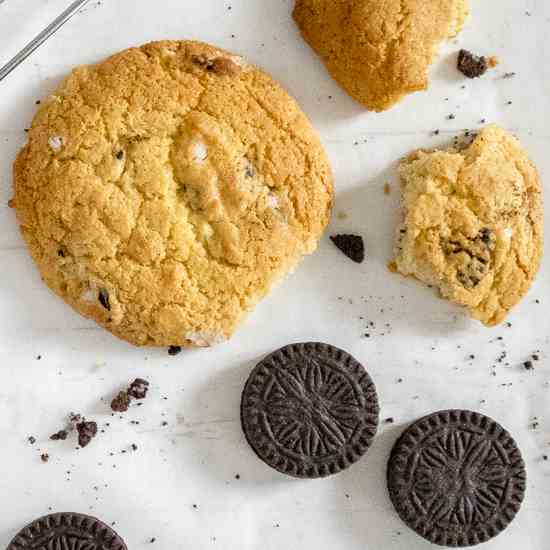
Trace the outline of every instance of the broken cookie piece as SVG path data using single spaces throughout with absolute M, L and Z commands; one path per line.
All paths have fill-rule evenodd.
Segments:
M 322 59 L 331 75 L 351 96 L 370 110 L 381 111 L 388 109 L 408 94 L 428 89 L 428 70 L 435 57 L 440 42 L 458 35 L 468 14 L 468 0 L 442 0 L 426 2 L 426 0 L 326 0 L 296 0 L 293 16 L 304 39 Z
M 395 264 L 396 270 L 406 276 L 412 276 L 439 289 L 443 297 L 468 309 L 473 317 L 490 326 L 499 324 L 527 292 L 539 268 L 542 251 L 543 225 L 541 183 L 536 169 L 516 138 L 497 126 L 491 125 L 484 128 L 467 148 L 414 152 L 402 161 L 400 168 L 402 191 L 403 222 L 398 231 Z

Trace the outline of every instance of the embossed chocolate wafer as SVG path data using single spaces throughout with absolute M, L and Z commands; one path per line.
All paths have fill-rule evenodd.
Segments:
M 300 343 L 284 347 L 269 355 L 254 368 L 246 384 L 242 395 L 241 410 L 242 427 L 249 443 L 260 459 L 273 468 L 288 475 L 301 478 L 319 478 L 340 472 L 359 460 L 367 451 L 377 430 L 379 409 L 375 385 L 363 366 L 347 353 L 330 345 L 319 343 Z
M 476 412 L 455 410 L 434 413 L 419 420 L 410 426 L 397 441 L 391 454 L 387 474 L 390 497 L 399 515 L 408 526 L 430 542 L 449 547 L 466 547 L 485 542 L 501 533 L 515 517 L 523 500 L 526 486 L 526 470 L 520 451 L 510 434 L 494 420 Z
M 86 515 L 75 513 L 56 513 L 37 519 L 19 532 L 9 545 L 7 550 L 45 550 L 60 549 L 83 550 L 127 550 L 127 546 L 117 533 L 98 519 Z

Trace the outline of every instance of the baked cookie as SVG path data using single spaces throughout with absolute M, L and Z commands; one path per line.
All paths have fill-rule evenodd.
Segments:
M 333 78 L 355 99 L 372 111 L 382 111 L 391 107 L 407 94 L 427 89 L 428 81 L 428 70 L 440 42 L 459 33 L 468 14 L 468 0 L 335 0 L 296 0 L 293 16 L 305 40 L 322 59 Z
M 400 168 L 404 221 L 399 230 L 395 267 L 404 276 L 413 276 L 429 285 L 438 287 L 443 297 L 469 309 L 472 316 L 489 326 L 499 324 L 527 292 L 539 268 L 542 253 L 543 225 L 541 186 L 537 171 L 518 141 L 504 130 L 494 125 L 484 128 L 467 148 L 435 151 L 417 151 L 403 161 Z
M 164 41 L 126 50 L 98 64 L 75 69 L 59 89 L 43 102 L 33 121 L 28 143 L 18 156 L 14 168 L 15 206 L 24 238 L 45 282 L 77 311 L 93 319 L 119 337 L 137 345 L 207 346 L 229 338 L 243 317 L 306 254 L 313 253 L 329 218 L 332 201 L 332 174 L 321 143 L 299 106 L 271 77 L 235 55 L 203 43 Z

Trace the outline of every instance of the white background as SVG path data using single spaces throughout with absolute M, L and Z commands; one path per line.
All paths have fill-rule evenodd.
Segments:
M 541 458 L 550 451 L 549 367 L 549 253 L 532 291 L 510 317 L 512 327 L 485 329 L 420 285 L 387 272 L 399 206 L 394 171 L 399 158 L 412 149 L 444 144 L 465 128 L 478 128 L 480 119 L 498 122 L 519 136 L 548 183 L 550 175 L 549 99 L 550 93 L 550 3 L 540 0 L 472 0 L 472 15 L 458 41 L 446 44 L 433 68 L 430 92 L 413 95 L 385 114 L 366 113 L 333 83 L 316 57 L 301 40 L 290 18 L 292 0 L 104 0 L 92 3 L 0 85 L 0 547 L 4 547 L 21 526 L 50 510 L 87 512 L 115 525 L 130 548 L 274 550 L 420 550 L 432 547 L 407 529 L 394 512 L 385 489 L 385 463 L 393 442 L 408 422 L 437 409 L 455 407 L 479 410 L 502 422 L 522 447 L 528 470 L 528 491 L 523 509 L 505 534 L 484 546 L 488 550 L 547 550 L 550 546 L 550 463 Z M 258 307 L 231 342 L 216 348 L 168 356 L 166 350 L 132 348 L 71 311 L 43 285 L 23 246 L 8 200 L 12 197 L 11 165 L 31 120 L 36 100 L 50 93 L 72 66 L 92 62 L 132 45 L 163 38 L 205 40 L 238 52 L 273 74 L 299 101 L 322 136 L 335 170 L 337 211 L 347 214 L 347 220 L 335 218 L 317 253 Z M 283 476 L 263 465 L 246 445 L 239 424 L 240 391 L 254 363 L 278 346 L 304 340 L 320 340 L 345 348 L 365 364 L 378 386 L 383 418 L 394 417 L 395 425 L 384 425 L 366 458 L 344 473 L 322 481 L 297 481 Z M 5 62 L 67 5 L 69 0 L 7 0 L 0 5 L 0 63 Z M 63 426 L 64 415 L 73 409 L 109 427 L 85 449 L 76 451 L 74 441 L 50 442 L 47 436 Z M 135 375 L 151 379 L 151 397 L 119 419 L 110 417 L 107 401 Z M 465 80 L 453 66 L 460 46 L 501 58 L 501 65 L 480 80 Z M 333 248 L 327 234 L 348 230 L 365 236 L 368 258 L 362 266 L 355 265 Z M 524 371 L 522 363 L 537 349 L 541 357 L 533 372 Z M 490 368 L 503 349 L 510 364 Z M 382 185 L 392 182 L 392 195 L 385 197 Z M 365 319 L 376 324 L 365 339 Z M 52 455 L 49 464 L 40 463 L 41 451 Z M 512 80 L 500 78 L 508 70 L 518 73 Z M 139 450 L 120 454 L 133 443 Z M 26 442 L 29 435 L 38 438 L 34 446 Z

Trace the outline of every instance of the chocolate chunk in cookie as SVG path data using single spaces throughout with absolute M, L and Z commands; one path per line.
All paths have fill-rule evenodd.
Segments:
M 457 410 L 436 412 L 410 425 L 395 444 L 388 464 L 387 479 L 390 496 L 396 510 L 404 522 L 421 536 L 435 544 L 451 547 L 463 547 L 476 545 L 485 542 L 501 533 L 515 517 L 523 500 L 526 487 L 526 472 L 521 453 L 512 437 L 502 426 L 480 413 Z
M 241 422 L 247 440 L 260 459 L 281 473 L 300 478 L 319 478 L 340 472 L 361 458 L 368 451 L 377 429 L 379 408 L 375 386 L 364 367 L 347 353 L 330 345 L 318 343 L 306 343 L 289 345 L 269 355 L 257 365 L 250 375 L 243 391 L 241 405 Z
M 39 518 L 28 525 L 17 534 L 8 546 L 7 550 L 51 550 L 55 549 L 88 550 L 127 550 L 125 543 L 113 529 L 99 520 L 90 516 L 74 513 L 58 513 Z

